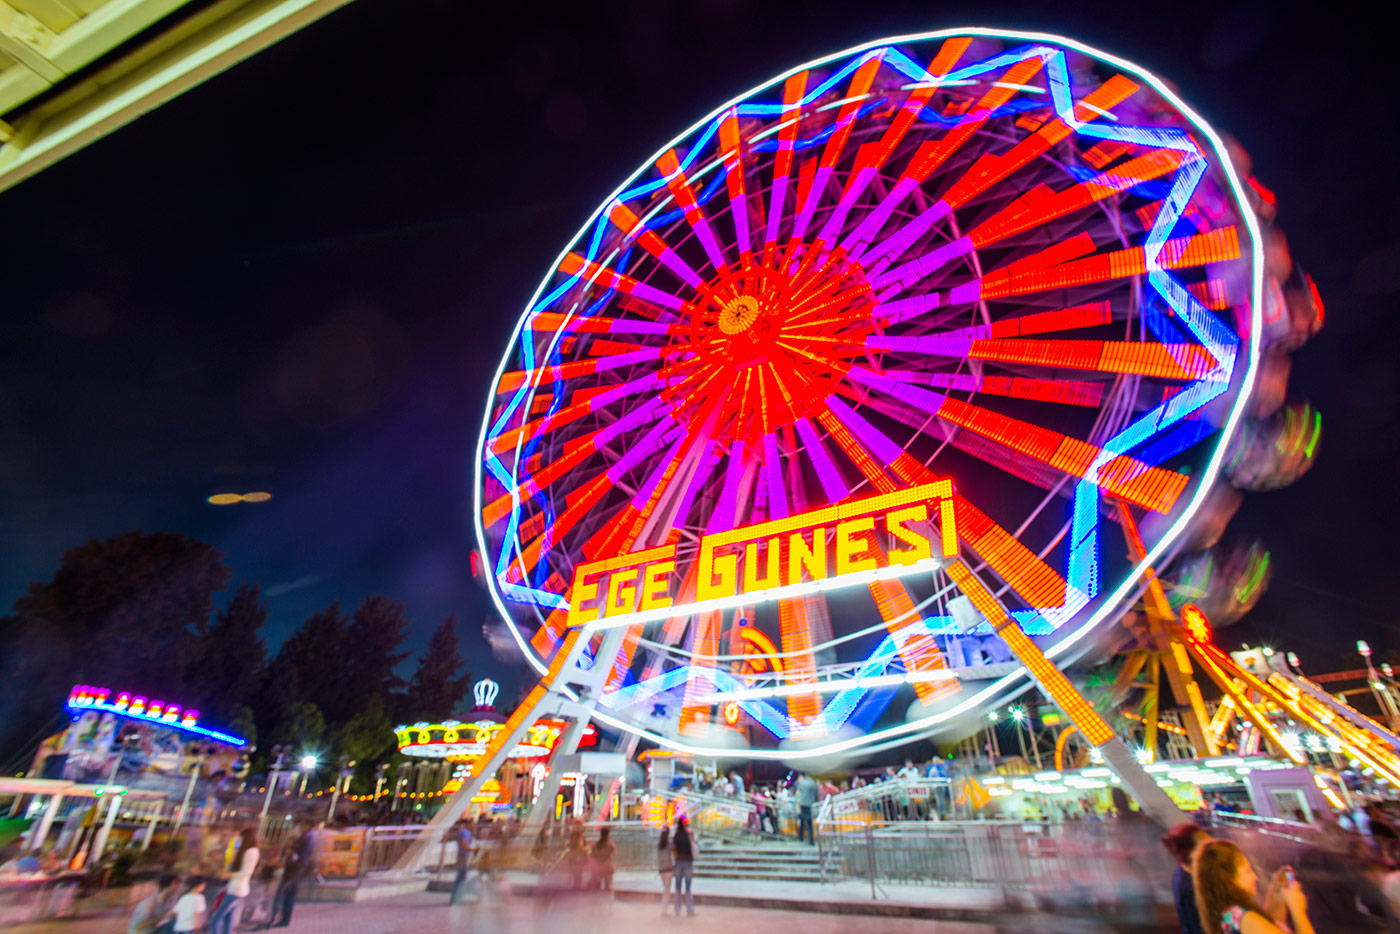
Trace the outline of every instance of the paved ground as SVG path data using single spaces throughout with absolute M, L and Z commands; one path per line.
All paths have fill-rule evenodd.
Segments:
M 276 930 L 291 934 L 489 934 L 747 934 L 996 934 L 995 926 L 960 922 L 778 911 L 722 906 L 700 906 L 695 917 L 660 917 L 658 907 L 652 903 L 619 901 L 610 905 L 570 898 L 498 900 L 495 904 L 449 908 L 442 894 L 425 893 L 358 903 L 310 903 L 298 905 L 290 928 Z M 126 916 L 115 915 L 14 926 L 6 934 L 118 934 L 126 930 Z

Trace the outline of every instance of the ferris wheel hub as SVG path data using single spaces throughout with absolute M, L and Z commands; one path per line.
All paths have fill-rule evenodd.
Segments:
M 695 361 L 669 390 L 693 422 L 712 416 L 716 397 L 722 399 L 718 425 L 742 434 L 766 434 L 818 412 L 848 370 L 851 358 L 863 353 L 864 340 L 871 332 L 872 291 L 860 264 L 847 259 L 843 250 L 828 251 L 821 241 L 810 243 L 793 242 L 785 249 L 736 267 L 722 269 L 710 282 L 698 289 L 690 309 L 689 346 Z

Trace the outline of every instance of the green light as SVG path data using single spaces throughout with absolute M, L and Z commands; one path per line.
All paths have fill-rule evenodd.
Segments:
M 1252 565 L 1245 579 L 1236 586 L 1234 593 L 1236 600 L 1241 603 L 1246 603 L 1261 582 L 1268 568 L 1272 555 L 1266 551 L 1261 558 L 1252 559 Z
M 1312 458 L 1320 436 L 1321 422 L 1321 412 L 1317 411 L 1314 418 L 1314 429 L 1312 437 L 1308 442 L 1304 451 L 1306 457 Z
M 95 789 L 94 795 L 98 797 L 103 796 L 105 789 L 100 787 Z

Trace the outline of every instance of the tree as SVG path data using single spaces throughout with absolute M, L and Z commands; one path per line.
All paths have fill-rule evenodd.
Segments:
M 449 616 L 434 631 L 410 681 L 402 709 L 403 719 L 409 723 L 422 719 L 436 721 L 451 716 L 459 702 L 466 696 L 471 680 L 470 673 L 463 671 L 466 661 L 460 656 L 456 616 Z
M 60 709 L 72 684 L 87 683 L 179 701 L 190 691 L 185 676 L 207 626 L 215 593 L 226 586 L 231 574 L 214 546 L 179 534 L 132 531 L 103 540 L 95 540 L 65 552 L 51 581 L 32 583 L 0 625 L 7 694 L 12 698 L 0 723 L 0 743 L 5 748 L 24 740 Z
M 299 752 L 307 752 L 320 755 L 326 752 L 324 748 L 329 732 L 325 719 L 321 711 L 314 703 L 301 702 L 294 705 L 285 712 L 283 720 L 278 724 L 273 733 L 273 744 L 290 744 Z
M 411 627 L 402 604 L 381 596 L 370 596 L 361 601 L 347 627 L 344 647 L 340 656 L 344 682 L 352 691 L 342 698 L 342 704 L 330 714 L 332 722 L 345 723 L 362 707 L 366 697 L 382 697 L 387 701 L 404 686 L 404 681 L 394 670 L 409 654 L 399 650 Z M 391 709 L 393 703 L 386 703 L 386 709 Z
M 188 680 L 207 710 L 215 711 L 226 720 L 237 710 L 249 704 L 260 692 L 265 674 L 266 648 L 261 632 L 268 616 L 268 609 L 262 598 L 260 585 L 243 584 L 220 612 L 205 636 L 200 640 L 198 654 L 189 671 Z

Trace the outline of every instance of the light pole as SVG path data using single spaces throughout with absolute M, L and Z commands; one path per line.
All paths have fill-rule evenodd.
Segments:
M 389 767 L 387 763 L 382 763 L 376 769 L 376 780 L 375 789 L 372 801 L 376 806 L 383 786 L 386 780 L 386 774 Z
M 187 813 L 195 784 L 207 755 L 207 752 L 201 752 L 190 765 L 190 777 L 175 821 L 171 830 L 172 839 L 177 835 Z
M 1400 732 L 1400 714 L 1388 692 L 1385 688 L 1372 664 L 1372 651 L 1365 640 L 1359 640 L 1356 645 L 1358 653 L 1362 656 L 1365 661 L 1368 674 L 1368 683 L 1378 706 L 1386 715 L 1392 730 Z
M 267 792 L 261 814 L 261 823 L 265 823 L 277 782 L 278 773 L 285 768 L 286 757 L 292 752 L 291 747 L 286 745 L 276 745 L 271 750 L 273 758 L 269 766 L 269 773 L 267 783 Z
M 995 710 L 991 710 L 988 715 L 989 724 L 987 728 L 989 737 L 988 751 L 994 769 L 996 759 L 1000 758 L 999 739 L 997 731 L 998 714 Z
M 1031 753 L 1037 769 L 1041 768 L 1041 759 L 1029 723 L 1029 716 L 1024 706 L 1017 705 L 1011 709 L 1012 720 L 1021 726 L 1022 730 L 1018 733 L 1023 759 L 1027 758 L 1027 740 L 1031 745 Z
M 335 811 L 339 796 L 342 792 L 342 784 L 347 790 L 350 779 L 353 775 L 356 762 L 343 755 L 340 759 L 340 768 L 335 783 L 327 818 L 328 825 L 334 823 Z

